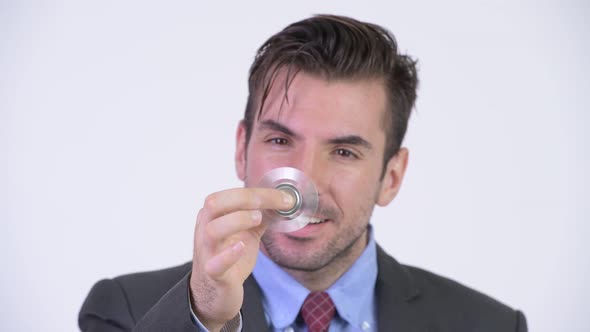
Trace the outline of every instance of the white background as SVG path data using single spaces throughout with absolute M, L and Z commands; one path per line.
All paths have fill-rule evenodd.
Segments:
M 204 5 L 196 1 L 80 1 L 26 2 L 1 0 L 0 9 L 0 329 L 4 331 L 75 331 L 78 310 L 93 283 L 102 278 L 179 264 L 191 258 L 194 218 L 207 193 L 240 185 L 233 167 L 234 131 L 246 103 L 247 73 L 257 46 L 287 24 L 315 13 L 337 13 L 384 25 L 394 32 L 402 49 L 420 60 L 421 84 L 417 106 L 405 144 L 411 151 L 409 170 L 399 197 L 387 208 L 375 210 L 373 221 L 378 241 L 400 261 L 425 268 L 465 283 L 525 312 L 531 331 L 587 331 L 590 324 L 588 304 L 590 268 L 588 178 L 590 137 L 584 130 L 590 121 L 589 4 L 584 1 L 521 2 L 505 1 L 422 1 L 344 2 L 297 1 L 284 3 L 250 1 Z

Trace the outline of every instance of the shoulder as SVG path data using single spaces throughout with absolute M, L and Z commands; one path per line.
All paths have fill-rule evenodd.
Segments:
M 435 317 L 437 321 L 451 326 L 462 327 L 469 326 L 479 330 L 484 328 L 496 331 L 526 331 L 526 319 L 522 313 L 499 301 L 489 296 L 453 280 L 416 267 L 404 266 L 413 278 L 416 286 L 420 291 L 420 295 L 416 300 L 416 304 Z
M 515 311 L 508 306 L 489 296 L 451 279 L 436 274 L 420 268 L 406 265 L 402 265 L 411 276 L 419 293 L 419 298 L 423 301 L 431 303 L 435 305 L 448 307 L 450 309 L 454 308 L 482 313 L 493 313 L 510 315 Z
M 410 312 L 414 313 L 430 326 L 444 326 L 462 330 L 469 329 L 481 331 L 526 331 L 526 321 L 522 313 L 495 299 L 474 289 L 453 280 L 417 267 L 400 264 L 390 256 L 380 249 L 379 258 L 380 279 L 384 287 L 396 287 L 395 293 L 404 296 L 404 304 Z M 395 284 L 391 280 L 395 280 Z
M 156 301 L 185 276 L 190 272 L 191 266 L 191 262 L 177 266 L 158 270 L 129 274 L 120 276 L 113 279 L 125 292 L 128 298 L 131 303 L 141 303 L 145 302 Z
M 167 292 L 190 272 L 191 262 L 182 265 L 159 270 L 122 275 L 111 279 L 104 279 L 97 282 L 92 288 L 83 304 L 79 314 L 79 322 L 81 329 L 85 325 L 108 321 L 129 329 L 135 325 L 139 319 L 163 297 Z

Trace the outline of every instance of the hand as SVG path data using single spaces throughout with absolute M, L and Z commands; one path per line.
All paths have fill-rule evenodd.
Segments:
M 260 239 L 266 228 L 262 221 L 261 209 L 290 209 L 294 203 L 294 199 L 291 195 L 275 189 L 251 188 L 240 188 L 218 192 L 207 197 L 203 208 L 199 211 L 195 228 L 192 273 L 190 280 L 190 289 L 193 308 L 199 319 L 209 331 L 219 331 L 225 323 L 237 316 L 243 301 L 243 283 L 253 270 L 256 260 Z

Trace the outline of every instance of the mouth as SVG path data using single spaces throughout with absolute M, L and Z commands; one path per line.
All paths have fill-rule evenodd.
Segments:
M 301 241 L 310 240 L 317 237 L 321 236 L 325 230 L 332 221 L 331 219 L 320 218 L 316 217 L 309 217 L 308 219 L 309 223 L 302 228 L 292 232 L 285 233 L 285 236 L 292 240 Z
M 329 220 L 330 219 L 323 219 L 314 217 L 310 217 L 309 222 L 311 224 L 320 224 L 325 222 Z

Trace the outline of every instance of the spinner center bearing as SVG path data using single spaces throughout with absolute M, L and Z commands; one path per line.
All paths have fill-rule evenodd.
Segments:
M 292 208 L 288 210 L 276 210 L 276 213 L 283 217 L 289 218 L 295 216 L 297 212 L 301 209 L 302 205 L 302 199 L 301 194 L 295 186 L 290 183 L 281 183 L 274 188 L 282 191 L 285 192 L 293 197 L 295 201 Z

